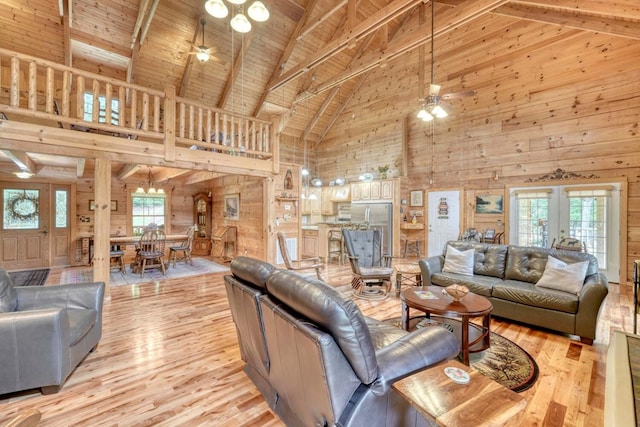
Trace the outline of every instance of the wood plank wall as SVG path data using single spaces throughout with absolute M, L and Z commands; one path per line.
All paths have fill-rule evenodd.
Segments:
M 605 179 L 628 180 L 627 267 L 640 256 L 640 156 L 638 152 L 638 125 L 640 117 L 640 43 L 634 40 L 523 21 L 494 17 L 490 28 L 476 29 L 472 38 L 468 25 L 450 33 L 443 42 L 459 46 L 441 57 L 436 49 L 435 81 L 443 85 L 442 93 L 471 89 L 477 90 L 477 96 L 442 102 L 451 115 L 446 119 L 433 121 L 433 141 L 431 125 L 415 118 L 418 108 L 415 85 L 417 52 L 403 57 L 372 73 L 318 149 L 321 178 L 328 179 L 345 170 L 350 180 L 356 180 L 364 162 L 366 169 L 385 163 L 392 163 L 391 176 L 397 176 L 402 159 L 402 119 L 408 118 L 408 174 L 411 188 L 428 190 L 461 187 L 466 191 L 464 224 L 484 230 L 496 219 L 475 217 L 472 202 L 477 194 L 500 194 L 509 185 L 516 185 L 560 169 L 583 176 L 595 175 Z M 478 37 L 479 31 L 501 33 L 505 37 L 494 37 L 490 45 L 476 43 L 467 50 L 465 40 Z

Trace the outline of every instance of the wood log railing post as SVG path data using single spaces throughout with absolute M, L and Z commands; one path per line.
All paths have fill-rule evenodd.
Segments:
M 164 90 L 165 95 L 164 110 L 164 135 L 165 159 L 169 161 L 175 161 L 176 155 L 175 148 L 176 150 L 176 136 L 175 132 L 176 124 L 176 90 L 175 86 L 167 86 Z

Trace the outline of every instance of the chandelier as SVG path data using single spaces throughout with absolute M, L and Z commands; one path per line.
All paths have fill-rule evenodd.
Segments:
M 137 194 L 145 194 L 143 193 L 152 194 L 164 194 L 164 190 L 161 188 L 155 188 L 152 181 L 151 171 L 151 167 L 149 167 L 147 186 L 147 190 L 146 192 L 144 188 L 142 183 L 135 192 Z
M 230 22 L 231 27 L 236 31 L 242 33 L 246 33 L 252 30 L 252 24 L 244 13 L 244 5 L 247 0 L 226 0 L 233 5 L 235 14 Z M 229 13 L 229 9 L 224 2 L 224 0 L 207 0 L 205 4 L 205 9 L 211 16 L 218 18 L 223 18 L 227 17 Z M 257 0 L 248 7 L 247 12 L 250 18 L 257 22 L 263 22 L 269 20 L 269 11 L 261 1 Z

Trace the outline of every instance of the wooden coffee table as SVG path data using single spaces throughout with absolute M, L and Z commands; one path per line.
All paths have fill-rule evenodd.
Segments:
M 447 427 L 488 426 L 502 426 L 523 410 L 528 402 L 520 395 L 481 374 L 472 368 L 467 367 L 456 361 L 448 361 L 436 365 L 407 377 L 395 383 L 391 386 L 431 423 Z M 457 384 L 446 376 L 443 370 L 447 367 L 454 367 L 459 368 L 469 373 L 470 379 L 469 384 Z
M 437 286 L 429 286 L 427 287 L 407 289 L 401 292 L 402 310 L 402 325 L 405 330 L 409 330 L 409 309 L 413 308 L 424 312 L 429 319 L 432 314 L 453 318 L 458 318 L 462 321 L 460 331 L 454 331 L 461 341 L 462 362 L 469 367 L 469 353 L 485 350 L 490 347 L 490 314 L 493 308 L 491 303 L 487 298 L 471 293 L 467 294 L 458 302 L 453 301 L 452 297 L 442 293 L 444 288 Z M 482 326 L 468 323 L 473 318 L 482 318 Z

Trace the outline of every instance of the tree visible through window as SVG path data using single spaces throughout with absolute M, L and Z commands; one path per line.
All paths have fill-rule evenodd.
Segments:
M 133 235 L 142 235 L 146 227 L 151 224 L 155 224 L 159 227 L 164 227 L 165 223 L 166 203 L 165 195 L 133 194 L 132 197 L 132 217 Z
M 106 97 L 103 95 L 98 96 L 99 108 L 99 115 L 96 121 L 93 117 L 93 104 L 94 100 L 92 92 L 85 92 L 84 97 L 84 113 L 83 120 L 91 122 L 106 123 Z M 119 100 L 115 98 L 111 100 L 111 125 L 118 125 L 119 121 Z

